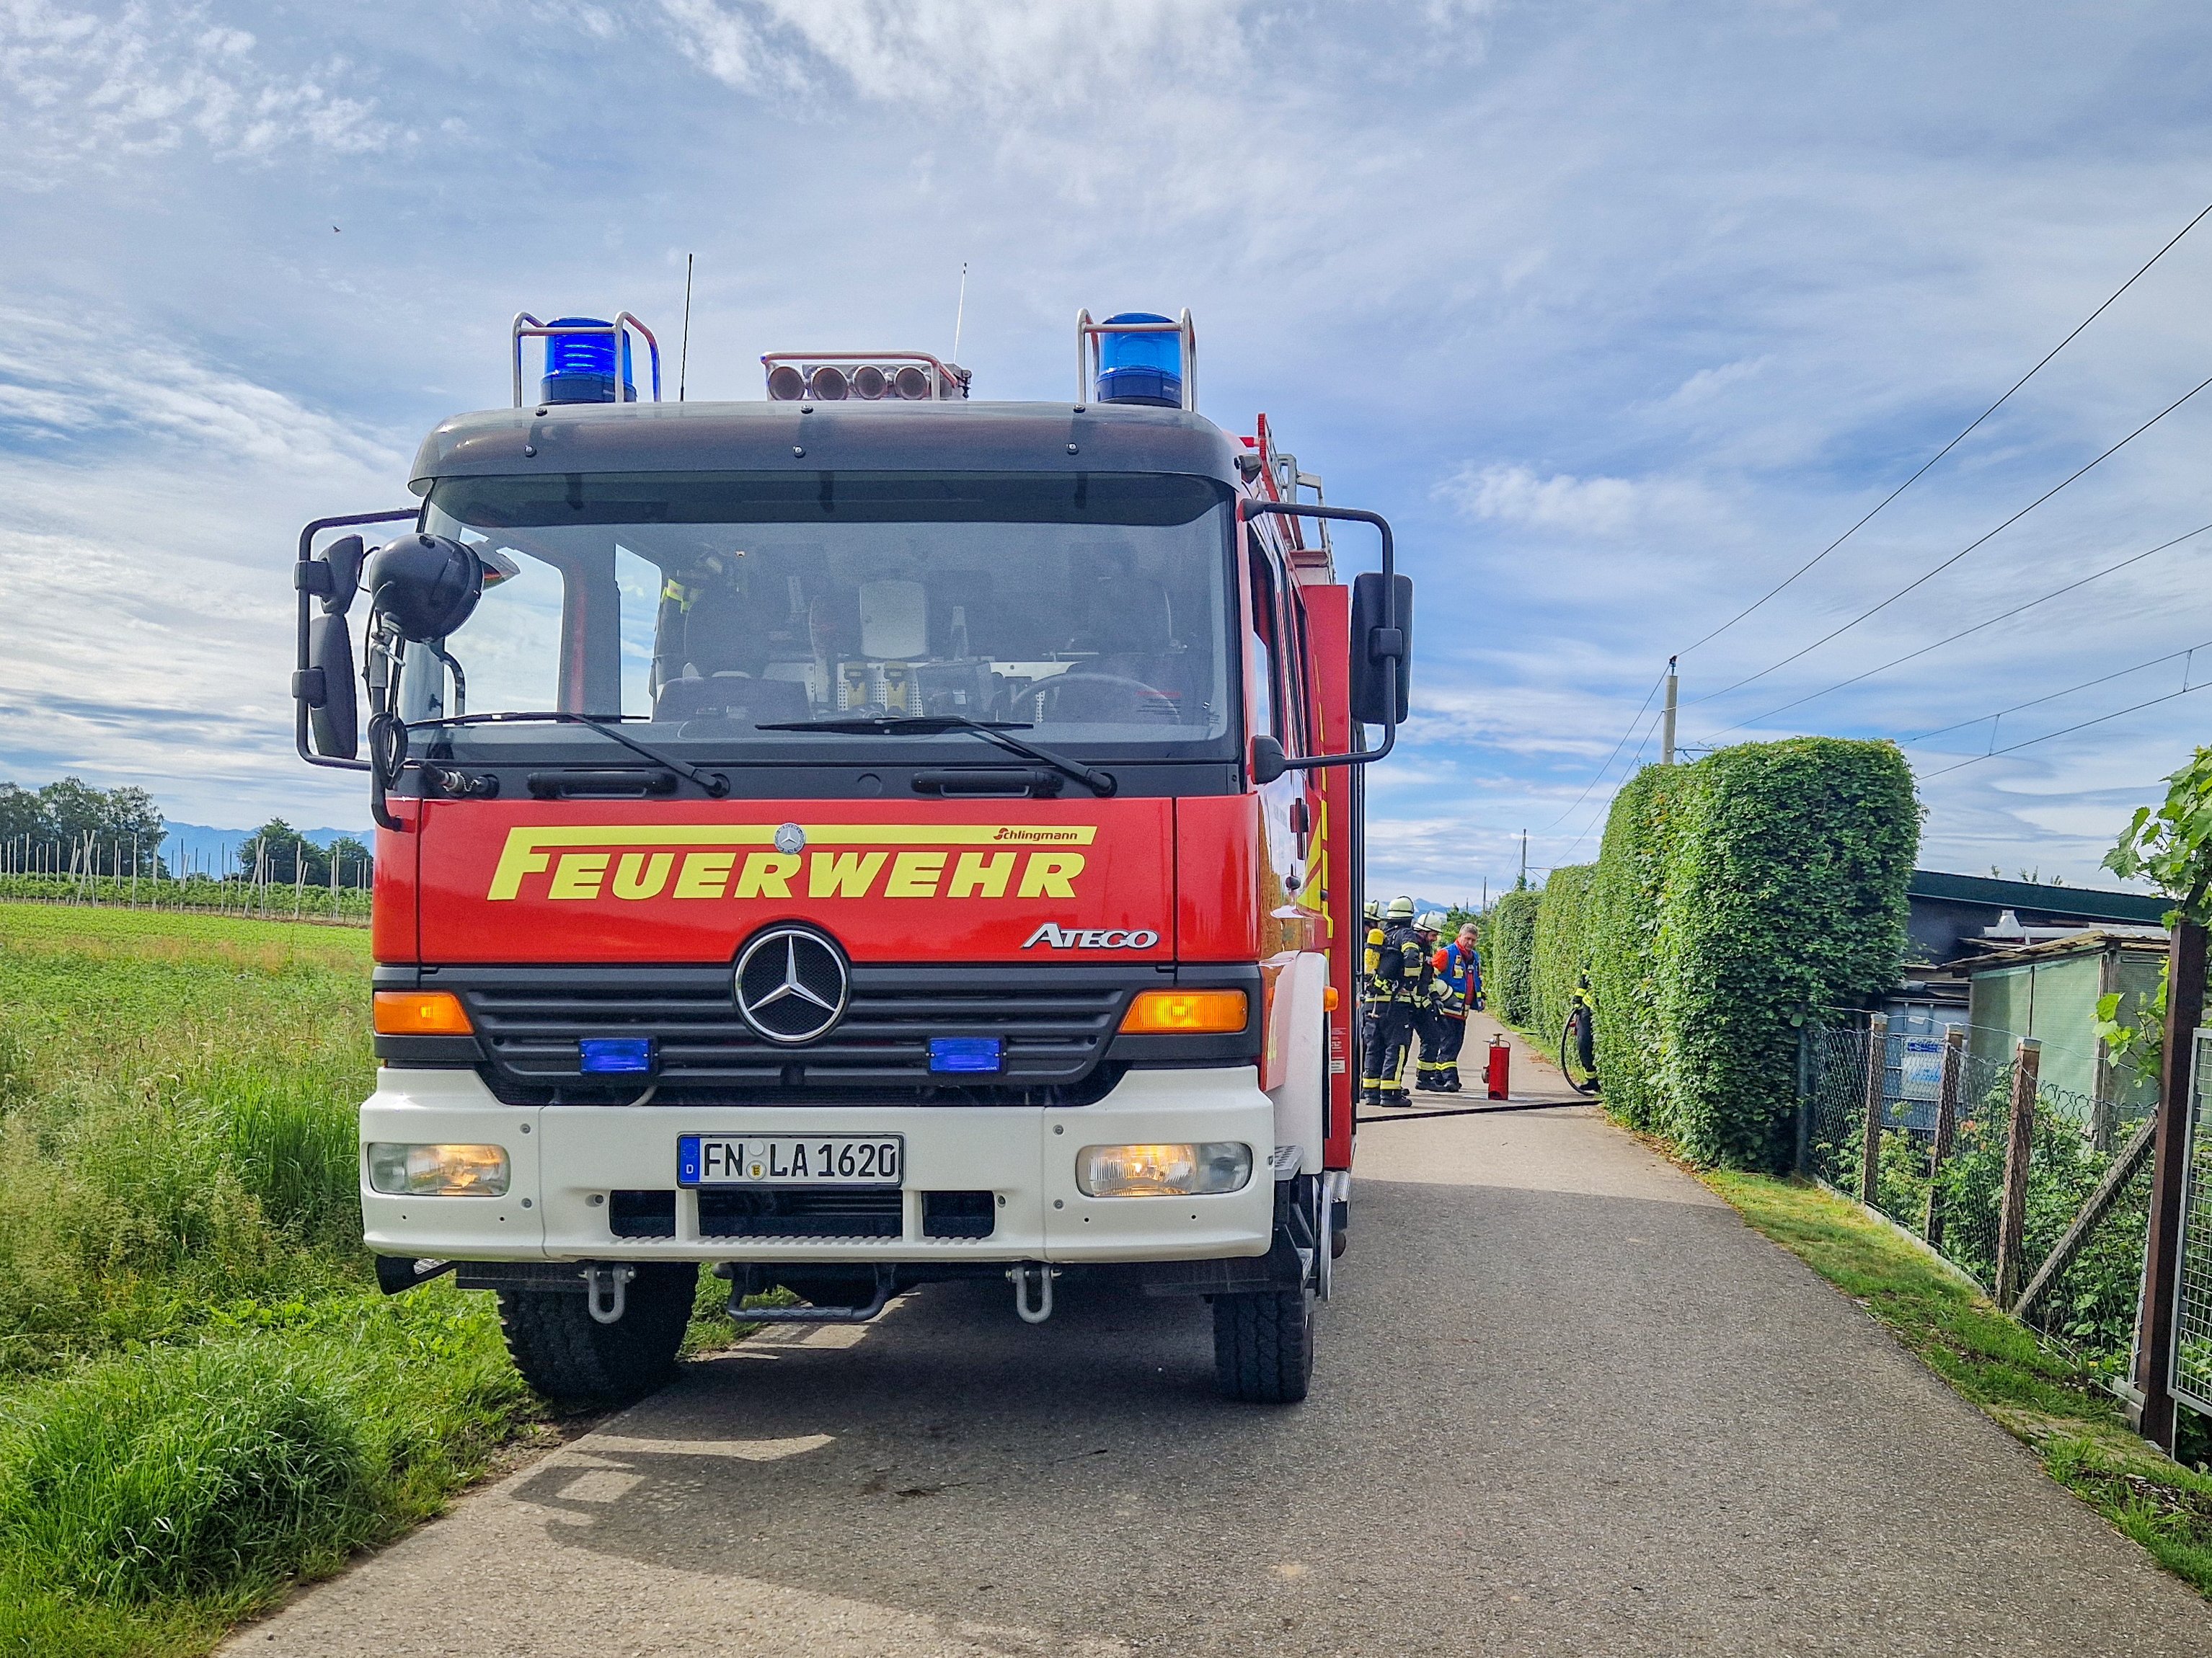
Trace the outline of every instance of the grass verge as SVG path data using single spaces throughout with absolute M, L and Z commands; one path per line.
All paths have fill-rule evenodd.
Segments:
M 2088 1370 L 2045 1345 L 1972 1288 L 1852 1204 L 1802 1182 L 1733 1172 L 1695 1171 L 1751 1224 L 1856 1300 L 1947 1382 L 2037 1452 L 2046 1471 L 2207 1597 L 2212 1599 L 2212 1477 L 2167 1459 L 2129 1430 L 2118 1403 Z M 2185 1445 L 2185 1455 L 2203 1455 L 2212 1448 Z
M 231 1624 L 425 1518 L 546 1417 L 507 1360 L 492 1297 L 440 1281 L 389 1301 L 378 1293 L 359 1233 L 356 1108 L 372 1084 L 366 933 L 228 917 L 0 902 L 0 1655 L 63 1658 L 185 1658 L 209 1649 Z M 742 1334 L 722 1310 L 727 1286 L 703 1276 L 687 1354 L 712 1351 Z

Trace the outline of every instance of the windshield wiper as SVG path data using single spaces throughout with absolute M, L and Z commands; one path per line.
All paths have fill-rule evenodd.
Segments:
M 1019 756 L 1036 762 L 1091 789 L 1095 795 L 1110 798 L 1119 788 L 1114 774 L 1060 756 L 1008 734 L 1011 731 L 1032 729 L 1027 723 L 982 721 L 960 715 L 888 716 L 827 719 L 757 725 L 761 731 L 821 732 L 860 735 L 939 735 L 957 732 L 969 732 Z
M 663 753 L 623 733 L 614 723 L 623 716 L 592 716 L 571 713 L 546 711 L 490 713 L 473 715 L 464 714 L 416 722 L 409 729 L 441 728 L 509 723 L 551 723 L 579 726 L 599 732 L 646 758 L 691 780 L 713 799 L 725 798 L 731 789 L 727 777 L 720 773 L 705 771 L 682 760 Z

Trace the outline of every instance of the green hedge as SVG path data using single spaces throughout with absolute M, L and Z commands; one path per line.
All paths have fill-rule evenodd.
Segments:
M 1904 954 L 1907 885 L 1917 847 L 1918 813 L 1909 769 L 1892 744 L 1802 738 L 1726 748 L 1691 766 L 1647 768 L 1625 787 L 1613 806 L 1589 906 L 1593 985 L 1598 1005 L 1599 1066 L 1608 1108 L 1635 1126 L 1662 1134 L 1697 1160 L 1727 1166 L 1784 1169 L 1791 1157 L 1796 1032 L 1801 1024 L 1891 988 Z
M 1541 896 L 1537 890 L 1520 890 L 1505 894 L 1493 906 L 1488 925 L 1480 932 L 1479 945 L 1485 990 L 1490 1009 L 1507 1023 L 1526 1028 L 1531 1023 L 1532 960 L 1534 932 Z
M 1606 1105 L 1613 1114 L 1638 1129 L 1668 1133 L 1674 1125 L 1664 1119 L 1658 1079 L 1665 1036 L 1658 1017 L 1657 957 L 1666 857 L 1671 827 L 1694 768 L 1653 766 L 1638 772 L 1616 795 L 1610 812 L 1589 905 L 1592 989 L 1597 1011 L 1595 1056 Z
M 1534 1031 L 1550 1043 L 1565 1025 L 1577 979 L 1591 966 L 1590 915 L 1595 865 L 1559 867 L 1550 872 L 1544 888 L 1533 932 L 1530 995 Z

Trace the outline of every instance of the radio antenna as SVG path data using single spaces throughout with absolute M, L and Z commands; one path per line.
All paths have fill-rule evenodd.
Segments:
M 952 360 L 957 361 L 964 319 L 964 295 L 969 267 L 964 260 L 962 265 L 956 314 L 956 327 L 951 355 Z
M 688 374 L 688 340 L 691 307 L 693 266 L 695 255 L 687 253 L 686 266 L 686 281 L 679 364 L 679 403 L 684 401 L 686 380 Z

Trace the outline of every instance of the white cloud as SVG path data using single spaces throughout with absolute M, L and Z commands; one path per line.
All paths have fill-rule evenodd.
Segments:
M 748 92 L 813 83 L 827 70 L 865 98 L 902 107 L 946 110 L 1091 106 L 1103 90 L 1141 83 L 1158 88 L 1197 70 L 1213 81 L 1237 67 L 1241 56 L 1235 21 L 1246 0 L 1095 0 L 1085 5 L 1008 4 L 1003 0 L 661 0 L 684 49 L 718 79 Z
M 69 8 L 52 0 L 0 0 L 0 85 L 9 95 L 0 102 L 0 168 L 21 182 L 52 186 L 59 164 L 82 156 L 111 161 L 177 149 L 195 138 L 218 156 L 259 158 L 295 142 L 345 155 L 381 149 L 392 141 L 392 129 L 375 118 L 374 102 L 335 93 L 325 83 L 347 73 L 342 61 L 305 73 L 275 70 L 260 63 L 252 33 L 210 22 L 205 5 L 154 9 L 133 3 L 112 16 Z
M 1718 506 L 1710 491 L 1697 483 L 1666 477 L 1639 479 L 1603 476 L 1583 477 L 1561 472 L 1542 477 L 1524 465 L 1466 465 L 1439 486 L 1439 492 L 1474 519 L 1581 536 L 1616 537 L 1655 524 L 1680 525 L 1718 517 Z

